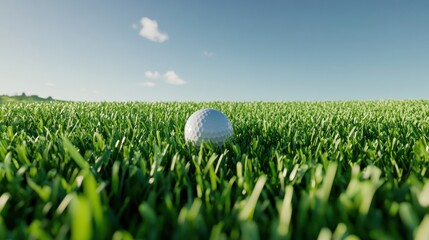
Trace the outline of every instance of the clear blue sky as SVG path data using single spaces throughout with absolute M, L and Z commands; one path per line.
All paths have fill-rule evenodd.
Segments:
M 44 97 L 51 96 L 58 99 L 91 101 L 267 101 L 312 100 L 395 99 L 429 99 L 429 1 L 423 0 L 278 0 L 262 1 L 226 0 L 206 1 L 200 0 L 94 1 L 30 1 L 16 0 L 0 2 L 0 94 L 36 94 Z

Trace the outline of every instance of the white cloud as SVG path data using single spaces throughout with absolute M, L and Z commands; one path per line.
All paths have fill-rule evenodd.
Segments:
M 207 57 L 213 57 L 214 55 L 214 53 L 206 50 L 204 50 L 203 53 L 204 56 Z
M 165 33 L 160 32 L 158 28 L 158 23 L 154 20 L 145 17 L 143 18 L 142 18 L 140 22 L 142 26 L 142 28 L 139 33 L 140 35 L 141 36 L 155 42 L 163 42 L 167 40 L 169 36 Z
M 45 86 L 52 87 L 56 87 L 56 85 L 50 82 L 47 82 L 46 81 Z
M 154 87 L 156 84 L 154 82 L 150 82 L 149 81 L 141 83 L 141 86 L 146 87 Z
M 157 71 L 146 71 L 145 74 L 146 78 L 154 80 L 154 79 L 158 79 L 160 76 L 159 72 Z
M 187 83 L 186 81 L 182 79 L 173 71 L 168 71 L 164 74 L 164 78 L 165 80 L 168 84 L 177 85 L 183 85 Z
M 100 94 L 100 91 L 95 89 L 91 90 L 87 88 L 83 87 L 82 89 L 81 87 L 81 92 L 90 93 L 94 94 L 92 95 L 96 95 Z
M 177 73 L 174 71 L 168 71 L 163 74 L 158 71 L 146 71 L 145 73 L 146 81 L 141 83 L 140 85 L 146 87 L 153 87 L 156 85 L 154 80 L 161 79 L 163 79 L 167 84 L 176 85 L 183 85 L 187 83 L 186 81 L 179 77 Z

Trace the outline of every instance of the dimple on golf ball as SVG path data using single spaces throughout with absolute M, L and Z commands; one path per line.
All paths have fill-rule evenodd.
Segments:
M 230 121 L 225 114 L 217 110 L 208 108 L 206 109 L 202 109 L 195 112 L 189 117 L 186 123 L 184 131 L 185 133 L 185 139 L 187 142 L 191 142 L 200 147 L 201 142 L 209 142 L 216 146 L 220 146 L 229 139 L 232 139 L 233 130 L 232 125 Z

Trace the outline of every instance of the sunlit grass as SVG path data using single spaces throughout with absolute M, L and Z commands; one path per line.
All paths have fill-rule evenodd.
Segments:
M 427 150 L 429 139 L 429 101 L 365 101 L 359 102 L 224 103 L 57 103 L 0 105 L 0 238 L 27 239 L 30 235 L 36 238 L 111 239 L 114 235 L 115 239 L 202 238 L 253 238 L 295 239 L 368 238 L 426 238 L 429 219 L 429 158 Z M 210 107 L 223 111 L 230 119 L 234 128 L 234 141 L 221 148 L 205 145 L 197 148 L 184 142 L 184 124 L 191 113 L 203 107 Z

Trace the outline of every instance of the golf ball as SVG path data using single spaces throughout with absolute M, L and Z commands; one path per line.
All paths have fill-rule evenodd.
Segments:
M 186 123 L 184 131 L 185 133 L 185 139 L 187 142 L 191 142 L 198 146 L 203 142 L 210 142 L 216 146 L 220 146 L 229 139 L 232 139 L 233 130 L 232 125 L 230 121 L 225 114 L 219 111 L 212 109 L 202 109 L 193 113 L 188 119 Z

